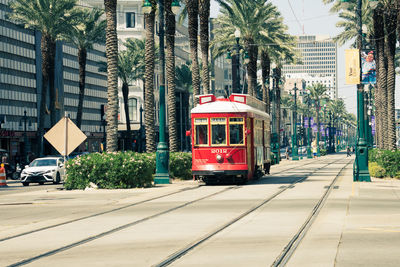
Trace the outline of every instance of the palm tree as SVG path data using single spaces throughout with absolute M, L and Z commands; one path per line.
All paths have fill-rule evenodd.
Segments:
M 327 89 L 325 85 L 318 83 L 317 83 L 310 86 L 306 89 L 310 90 L 310 96 L 311 100 L 313 100 L 315 104 L 316 119 L 317 127 L 317 140 L 320 140 L 320 118 L 321 100 L 324 99 L 328 99 L 328 97 L 326 93 Z M 319 144 L 317 144 L 317 148 L 319 151 Z
M 63 34 L 66 40 L 76 46 L 78 49 L 79 77 L 79 94 L 78 107 L 76 121 L 77 127 L 81 129 L 82 118 L 83 104 L 85 93 L 86 63 L 88 50 L 92 49 L 94 44 L 97 43 L 104 42 L 105 38 L 105 33 L 106 21 L 99 18 L 103 15 L 103 11 L 98 9 L 91 9 L 90 11 L 85 9 L 76 9 L 76 13 L 74 25 L 68 28 L 68 31 Z
M 117 119 L 118 113 L 118 49 L 118 43 L 116 27 L 117 23 L 116 16 L 116 12 L 117 0 L 104 0 L 105 9 L 107 25 L 106 28 L 106 47 L 107 69 L 108 98 L 106 121 L 107 121 L 107 143 L 106 148 L 108 152 L 113 152 L 117 151 L 118 147 L 118 123 Z
M 127 132 L 127 137 L 128 141 L 127 150 L 132 149 L 131 136 L 131 132 L 129 110 L 128 99 L 129 101 L 129 84 L 134 80 L 140 79 L 144 73 L 144 63 L 142 59 L 144 58 L 144 41 L 139 39 L 128 39 L 127 43 L 123 45 L 127 46 L 127 50 L 121 51 L 118 56 L 118 76 L 122 82 L 122 90 L 124 105 L 126 122 Z
M 379 5 L 374 11 L 373 17 L 374 27 L 374 33 L 375 43 L 377 54 L 377 83 L 375 87 L 375 96 L 376 118 L 376 123 L 377 145 L 378 148 L 384 149 L 388 139 L 388 134 L 385 123 L 387 120 L 387 100 L 387 59 L 385 55 L 385 35 L 383 15 L 383 8 Z
M 166 0 L 165 3 L 166 30 L 166 73 L 168 93 L 168 121 L 169 143 L 169 150 L 172 152 L 177 152 L 178 150 L 177 123 L 176 122 L 176 101 L 175 78 L 175 55 L 174 51 L 175 41 L 175 16 L 171 9 L 172 0 Z
M 397 13 L 398 13 L 397 6 L 397 1 L 391 0 L 388 0 L 385 6 L 385 14 L 384 19 L 386 32 L 385 53 L 386 51 L 387 65 L 387 129 L 388 135 L 387 144 L 384 148 L 393 151 L 396 149 L 396 139 L 395 116 L 395 59 L 396 45 Z
M 225 53 L 234 46 L 236 42 L 234 34 L 235 30 L 239 29 L 241 33 L 240 41 L 243 42 L 245 50 L 248 52 L 249 62 L 247 65 L 248 81 L 248 94 L 255 96 L 256 85 L 257 77 L 256 73 L 257 69 L 258 45 L 256 41 L 265 22 L 270 14 L 264 6 L 259 5 L 258 1 L 248 0 L 218 0 L 221 6 L 221 15 L 215 20 L 219 27 L 214 29 L 215 38 L 212 44 L 214 57 L 220 56 Z
M 185 4 L 180 14 L 178 19 L 178 23 L 181 24 L 188 18 L 188 25 L 189 43 L 190 49 L 191 69 L 193 93 L 193 99 L 197 99 L 195 96 L 200 94 L 200 67 L 198 59 L 198 34 L 199 12 L 199 0 L 184 0 Z
M 377 87 L 375 97 L 377 107 L 376 111 L 377 121 L 377 133 L 378 147 L 389 149 L 395 149 L 394 96 L 394 75 L 396 40 L 396 32 L 397 22 L 400 18 L 398 15 L 398 2 L 394 0 L 380 0 L 378 6 L 371 15 L 372 9 L 368 7 L 368 0 L 363 0 L 363 5 L 362 16 L 363 24 L 367 25 L 370 35 L 375 42 L 377 50 Z M 361 40 L 357 33 L 358 26 L 354 12 L 355 2 L 353 0 L 347 10 L 342 10 L 339 0 L 337 0 L 332 9 L 333 12 L 342 12 L 338 15 L 346 20 L 336 24 L 340 27 L 344 27 L 344 30 L 337 38 L 340 44 L 354 38 L 357 37 L 358 41 L 358 47 L 361 48 Z M 326 4 L 335 0 L 324 0 Z M 358 90 L 362 90 L 361 84 Z
M 152 4 L 152 9 L 150 13 L 144 15 L 146 28 L 145 39 L 145 87 L 144 91 L 145 99 L 145 109 L 144 109 L 146 141 L 146 152 L 156 152 L 155 131 L 155 117 L 154 94 L 154 83 L 155 61 L 155 43 L 154 36 L 156 4 L 156 0 L 150 0 L 151 6 Z
M 37 30 L 42 33 L 41 43 L 42 65 L 42 78 L 41 99 L 39 113 L 38 133 L 39 137 L 39 155 L 43 155 L 43 143 L 42 139 L 44 132 L 44 124 L 47 107 L 46 108 L 47 90 L 49 85 L 50 105 L 50 109 L 51 127 L 56 121 L 54 75 L 56 40 L 60 38 L 62 33 L 66 31 L 70 26 L 70 22 L 73 18 L 71 12 L 77 0 L 44 0 L 40 1 L 22 0 L 15 0 L 10 3 L 10 7 L 14 10 L 10 15 L 10 18 L 18 23 L 24 24 L 25 27 Z
M 202 58 L 202 75 L 203 93 L 207 95 L 210 91 L 209 88 L 210 84 L 209 73 L 209 29 L 210 5 L 210 0 L 199 0 L 199 7 L 200 29 L 200 42 Z

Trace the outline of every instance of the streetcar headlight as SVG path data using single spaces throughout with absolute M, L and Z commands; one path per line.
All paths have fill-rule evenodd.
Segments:
M 222 156 L 218 154 L 217 155 L 216 157 L 217 161 L 221 161 L 222 160 Z

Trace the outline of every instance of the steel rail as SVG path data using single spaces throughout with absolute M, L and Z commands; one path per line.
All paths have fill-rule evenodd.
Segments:
M 292 186 L 296 184 L 305 180 L 313 174 L 318 171 L 331 164 L 331 162 L 319 168 L 318 168 L 302 177 L 296 180 L 289 185 L 281 189 L 272 195 L 262 201 L 258 204 L 249 209 L 233 219 L 212 231 L 207 234 L 201 238 L 191 243 L 182 249 L 175 252 L 159 263 L 152 267 L 160 267 L 167 266 L 174 262 L 185 255 L 187 253 L 206 241 L 215 235 L 227 228 L 240 220 L 258 209 L 269 202 L 288 189 L 294 187 Z M 336 162 L 342 160 L 342 159 L 335 161 Z
M 342 167 L 322 196 L 314 207 L 310 214 L 305 221 L 298 231 L 285 247 L 280 254 L 272 264 L 271 267 L 285 266 L 305 236 L 315 220 L 328 198 L 330 193 L 334 187 L 338 179 L 341 175 L 343 171 L 352 161 L 351 160 Z
M 203 185 L 199 185 L 197 186 L 184 188 L 180 190 L 159 196 L 147 199 L 127 205 L 113 209 L 93 214 L 81 217 L 63 222 L 43 227 L 29 231 L 2 238 L 0 238 L 0 242 L 2 242 L 23 236 L 42 231 L 46 230 L 65 225 L 79 221 L 91 218 L 118 211 L 148 202 L 166 197 L 179 193 L 191 190 L 197 189 Z M 297 167 L 290 167 L 292 168 L 284 169 L 276 173 L 281 173 Z M 2 203 L 1 205 L 17 205 L 14 203 Z M 34 204 L 32 203 L 21 203 L 18 205 L 29 204 Z M 301 165 L 303 166 L 311 164 L 316 162 L 312 162 L 307 164 Z
M 185 203 L 172 208 L 129 223 L 123 225 L 84 239 L 38 255 L 15 263 L 8 266 L 11 267 L 22 266 L 30 263 L 45 257 L 47 257 L 61 252 L 95 240 L 114 233 L 138 224 L 171 212 L 176 210 L 187 206 L 197 202 L 214 196 L 222 193 L 229 190 L 234 189 L 240 188 L 242 186 L 231 186 L 219 191 L 203 197 Z M 28 232 L 19 234 L 8 238 L 6 240 L 26 235 L 37 232 L 46 230 L 74 222 L 112 212 L 157 199 L 178 193 L 188 190 L 199 188 L 200 186 L 192 188 L 187 188 L 161 196 L 131 204 L 126 206 L 92 215 L 80 218 L 66 222 L 42 228 Z M 308 175 L 297 180 L 296 181 L 304 180 L 313 173 L 324 167 L 320 167 Z M 290 168 L 284 169 L 276 173 L 281 173 L 289 170 L 298 168 L 298 165 Z M 284 191 L 289 188 L 289 186 L 279 190 L 279 194 Z M 316 162 L 312 162 L 307 164 L 301 165 L 302 166 L 313 164 Z M 259 180 L 255 184 L 261 181 Z M 325 165 L 332 164 L 329 163 Z

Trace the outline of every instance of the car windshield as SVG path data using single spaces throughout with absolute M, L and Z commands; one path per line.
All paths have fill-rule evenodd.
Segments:
M 51 166 L 57 166 L 57 160 L 55 159 L 37 159 L 33 161 L 30 165 L 30 167 L 34 167 Z

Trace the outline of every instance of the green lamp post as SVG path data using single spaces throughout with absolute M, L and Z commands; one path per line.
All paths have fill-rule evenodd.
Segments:
M 273 156 L 273 163 L 275 164 L 279 164 L 280 160 L 280 156 L 279 137 L 279 130 L 277 126 L 276 119 L 277 105 L 276 100 L 277 102 L 277 89 L 278 91 L 277 85 L 279 78 L 277 74 L 276 64 L 274 62 L 271 67 L 272 67 L 272 84 L 271 99 L 273 104 L 272 107 L 272 124 L 271 145 L 271 152 Z
M 294 97 L 293 119 L 293 126 L 292 145 L 292 160 L 299 160 L 298 152 L 297 137 L 297 92 L 298 88 L 296 86 L 296 82 L 292 91 L 290 91 L 291 95 L 292 93 Z
M 165 63 L 164 40 L 164 0 L 158 0 L 159 26 L 159 92 L 159 142 L 157 146 L 156 155 L 156 171 L 154 181 L 155 184 L 169 184 L 169 172 L 168 168 L 169 162 L 169 155 L 168 146 L 165 139 L 165 130 L 166 118 L 165 111 L 166 107 L 165 102 Z M 152 9 L 152 6 L 149 0 L 145 0 L 142 9 L 144 13 L 150 13 Z M 172 11 L 175 15 L 179 8 L 179 0 L 174 0 L 171 6 Z
M 306 92 L 306 99 L 308 110 L 308 119 L 307 136 L 307 158 L 314 158 L 312 157 L 311 144 L 312 140 L 311 135 L 312 128 L 311 127 L 311 105 L 310 90 L 307 89 Z
M 364 181 L 369 182 L 371 181 L 368 168 L 368 146 L 366 141 L 365 130 L 364 97 L 363 85 L 361 84 L 362 76 L 361 78 L 362 73 L 360 70 L 360 83 L 357 87 L 357 125 L 358 131 L 356 149 L 356 157 L 353 168 L 353 181 Z M 363 48 L 362 27 L 362 0 L 358 0 L 357 3 L 356 14 L 358 21 L 358 38 L 357 47 L 360 53 L 360 63 L 361 61 L 361 49 Z M 373 9 L 377 6 L 379 0 L 369 0 L 370 5 Z M 343 4 L 348 4 L 350 0 L 341 0 Z

